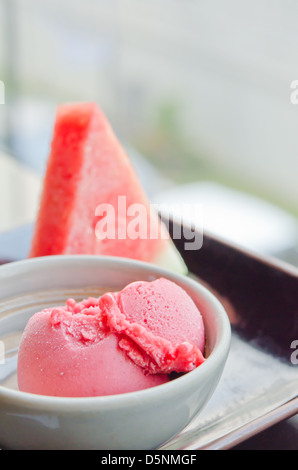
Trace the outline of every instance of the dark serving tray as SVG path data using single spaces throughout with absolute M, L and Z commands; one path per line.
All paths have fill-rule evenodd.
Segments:
M 185 250 L 185 242 L 191 239 L 191 230 L 185 227 L 180 231 L 182 238 L 173 241 L 182 255 L 190 271 L 190 275 L 196 277 L 214 292 L 225 306 L 232 325 L 232 341 L 230 353 L 223 375 L 215 392 L 203 412 L 182 432 L 160 448 L 164 450 L 181 449 L 185 450 L 240 449 L 273 449 L 298 450 L 298 367 L 293 360 L 293 341 L 298 340 L 298 269 L 274 258 L 262 257 L 233 245 L 210 234 L 204 232 L 203 247 L 197 251 Z M 0 235 L 0 257 L 1 263 L 22 259 L 26 257 L 29 249 L 33 226 L 27 225 Z M 170 227 L 170 233 L 173 228 L 173 222 Z

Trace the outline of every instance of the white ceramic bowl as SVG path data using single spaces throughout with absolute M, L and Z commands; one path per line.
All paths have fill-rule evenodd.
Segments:
M 118 258 L 77 255 L 79 256 L 56 256 L 31 259 L 7 264 L 0 267 L 0 338 L 5 360 L 0 366 L 0 448 L 13 449 L 98 449 L 111 450 L 156 449 L 183 429 L 208 401 L 218 382 L 224 367 L 230 346 L 230 324 L 224 309 L 217 299 L 203 286 L 191 279 L 145 263 Z M 209 353 L 207 360 L 195 370 L 163 385 L 141 391 L 113 396 L 82 398 L 48 397 L 18 391 L 15 378 L 16 372 L 17 349 L 22 332 L 30 316 L 41 308 L 62 303 L 69 297 L 80 299 L 89 295 L 99 295 L 102 290 L 117 290 L 136 280 L 152 280 L 160 277 L 165 277 L 177 283 L 189 293 L 204 317 Z

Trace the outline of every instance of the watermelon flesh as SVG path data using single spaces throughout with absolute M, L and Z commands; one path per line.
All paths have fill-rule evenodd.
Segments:
M 184 273 L 186 268 L 182 259 L 176 250 L 165 228 L 152 208 L 133 167 L 123 148 L 117 139 L 108 121 L 96 104 L 92 103 L 62 104 L 58 107 L 51 146 L 32 243 L 30 257 L 67 254 L 92 254 L 124 257 L 159 264 Z

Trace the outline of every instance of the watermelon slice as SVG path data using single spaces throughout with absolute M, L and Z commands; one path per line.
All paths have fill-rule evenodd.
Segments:
M 95 103 L 76 103 L 59 105 L 57 113 L 50 155 L 48 161 L 32 243 L 30 257 L 64 254 L 93 254 L 125 257 L 158 264 L 180 272 L 186 272 L 185 264 L 175 248 L 165 228 L 152 208 L 147 197 L 142 188 L 132 164 L 118 140 L 105 116 Z

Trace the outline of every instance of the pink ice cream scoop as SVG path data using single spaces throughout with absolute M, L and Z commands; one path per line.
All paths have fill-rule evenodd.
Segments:
M 184 290 L 171 281 L 162 278 L 151 282 L 136 282 L 129 285 L 120 292 L 103 294 L 100 298 L 90 298 L 78 303 L 71 299 L 64 306 L 45 309 L 33 315 L 26 326 L 20 344 L 18 358 L 18 384 L 21 391 L 45 395 L 74 397 L 110 395 L 140 390 L 162 384 L 169 381 L 171 372 L 188 372 L 204 362 L 205 332 L 202 316 L 193 301 Z

